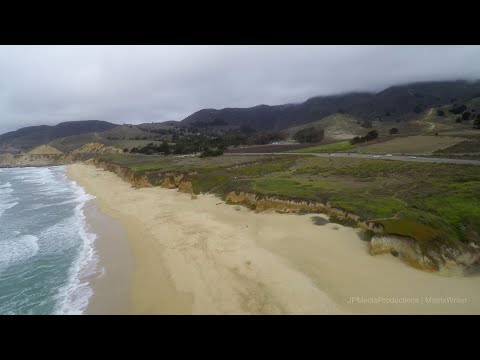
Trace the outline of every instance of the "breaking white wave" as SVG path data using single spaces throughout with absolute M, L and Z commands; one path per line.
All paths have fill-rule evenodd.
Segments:
M 66 167 L 28 168 L 15 168 L 2 171 L 0 177 L 0 314 L 23 313 L 83 314 L 93 293 L 87 278 L 97 272 L 98 257 L 94 248 L 96 236 L 88 230 L 84 212 L 84 207 L 87 202 L 94 198 L 66 176 Z M 11 211 L 9 218 L 4 215 L 5 211 Z
M 3 239 L 0 243 L 0 271 L 10 266 L 18 264 L 32 257 L 39 252 L 39 248 L 38 241 L 38 237 L 31 235 L 24 235 L 8 239 Z

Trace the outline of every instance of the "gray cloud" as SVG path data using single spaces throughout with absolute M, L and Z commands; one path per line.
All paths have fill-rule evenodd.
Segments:
M 480 46 L 0 46 L 0 133 L 25 126 L 57 123 L 62 121 L 96 119 L 120 123 L 135 123 L 157 121 L 180 120 L 201 108 L 243 107 L 261 104 L 276 104 L 300 102 L 317 95 L 326 95 L 355 90 L 378 91 L 391 85 L 413 81 L 461 79 L 480 79 Z

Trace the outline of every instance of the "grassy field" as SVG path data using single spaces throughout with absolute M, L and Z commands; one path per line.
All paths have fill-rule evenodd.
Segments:
M 246 191 L 260 196 L 274 195 L 280 198 L 326 202 L 359 215 L 364 219 L 382 222 L 390 233 L 414 237 L 423 247 L 435 246 L 445 243 L 455 244 L 460 241 L 473 241 L 480 244 L 480 168 L 469 165 L 401 162 L 397 161 L 361 159 L 277 156 L 224 156 L 212 158 L 186 158 L 128 155 L 107 155 L 99 158 L 128 167 L 136 173 L 151 178 L 153 184 L 159 173 L 173 172 L 177 173 L 196 172 L 192 179 L 194 193 L 214 193 L 223 198 L 229 191 Z
M 461 154 L 474 153 L 479 154 L 480 152 L 480 139 L 476 139 L 474 140 L 466 140 L 446 148 L 439 150 L 438 150 L 433 154 Z
M 465 138 L 444 136 L 427 136 L 417 135 L 419 136 L 399 137 L 385 142 L 359 147 L 351 151 L 353 152 L 364 153 L 372 153 L 387 154 L 385 153 L 400 154 L 431 155 L 434 151 L 454 145 L 464 140 Z

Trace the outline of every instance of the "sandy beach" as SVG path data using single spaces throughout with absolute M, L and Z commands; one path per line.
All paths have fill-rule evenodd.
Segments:
M 426 314 L 480 314 L 480 277 L 446 277 L 413 269 L 391 255 L 369 256 L 366 242 L 360 240 L 358 230 L 331 223 L 316 225 L 313 220 L 320 215 L 290 215 L 271 213 L 255 213 L 243 207 L 228 205 L 213 195 L 202 195 L 193 200 L 190 195 L 158 187 L 136 189 L 112 173 L 87 165 L 68 165 L 68 176 L 96 197 L 95 204 L 102 213 L 121 224 L 128 236 L 128 250 L 113 249 L 118 243 L 106 239 L 120 237 L 119 233 L 105 233 L 100 258 L 112 280 L 99 286 L 86 313 L 103 313 L 107 308 L 118 309 L 112 312 L 139 314 Z M 101 286 L 115 290 L 119 297 L 127 297 L 119 303 L 114 303 L 108 291 L 100 290 Z M 127 268 L 130 260 L 132 270 L 119 271 L 124 261 Z M 93 227 L 99 229 L 110 220 L 106 220 Z M 101 218 L 92 210 L 90 218 Z

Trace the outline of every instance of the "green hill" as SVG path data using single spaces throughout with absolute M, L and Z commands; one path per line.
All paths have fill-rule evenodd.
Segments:
M 0 152 L 20 152 L 30 150 L 40 145 L 47 144 L 56 139 L 68 136 L 90 133 L 99 131 L 102 132 L 112 129 L 118 125 L 103 121 L 93 120 L 79 121 L 64 122 L 51 127 L 46 125 L 26 127 L 0 135 Z

